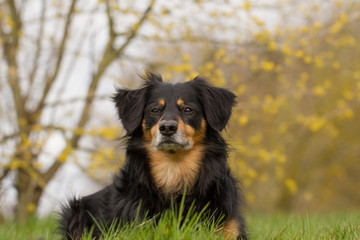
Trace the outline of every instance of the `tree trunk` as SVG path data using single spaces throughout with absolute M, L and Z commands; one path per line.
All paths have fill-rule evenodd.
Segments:
M 43 187 L 40 186 L 38 181 L 34 180 L 35 179 L 30 176 L 29 172 L 21 168 L 18 171 L 18 181 L 16 185 L 17 190 L 18 194 L 18 202 L 15 215 L 18 222 L 26 222 L 30 216 L 34 213 L 39 203 L 39 201 L 43 191 Z

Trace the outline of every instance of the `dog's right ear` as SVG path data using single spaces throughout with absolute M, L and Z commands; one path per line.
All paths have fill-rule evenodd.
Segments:
M 128 135 L 132 134 L 140 125 L 143 117 L 143 111 L 145 106 L 146 100 L 146 94 L 147 90 L 145 86 L 144 88 L 133 90 L 123 89 L 117 88 L 116 91 L 115 96 L 112 98 L 115 104 L 117 111 L 119 117 Z
M 141 124 L 143 116 L 143 113 L 147 99 L 147 95 L 148 91 L 158 84 L 162 82 L 162 78 L 161 75 L 147 71 L 144 75 L 140 76 L 145 82 L 141 88 L 134 90 L 116 88 L 116 92 L 114 97 L 112 98 L 114 102 L 120 119 L 124 127 L 127 132 L 127 135 L 131 135 Z

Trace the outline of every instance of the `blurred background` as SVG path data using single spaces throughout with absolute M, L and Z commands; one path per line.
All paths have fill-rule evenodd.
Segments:
M 0 0 L 0 197 L 1 219 L 12 217 L 21 222 L 33 214 L 45 216 L 59 209 L 59 203 L 65 201 L 69 196 L 89 194 L 110 183 L 113 175 L 123 162 L 123 147 L 118 139 L 124 134 L 110 98 L 114 92 L 114 86 L 134 88 L 142 84 L 138 76 L 148 69 L 161 73 L 167 82 L 188 81 L 199 74 L 207 76 L 214 85 L 232 90 L 238 97 L 231 121 L 224 134 L 231 146 L 230 164 L 234 173 L 242 182 L 249 211 L 281 212 L 313 212 L 354 210 L 360 207 L 360 0 L 277 0 L 176 0 L 172 1 L 160 0 L 69 0 L 65 1 L 45 0 Z

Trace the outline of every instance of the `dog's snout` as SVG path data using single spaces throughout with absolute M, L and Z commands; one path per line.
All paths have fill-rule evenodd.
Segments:
M 178 128 L 178 126 L 177 122 L 173 121 L 162 121 L 159 126 L 159 130 L 161 134 L 166 136 L 170 136 L 176 133 Z

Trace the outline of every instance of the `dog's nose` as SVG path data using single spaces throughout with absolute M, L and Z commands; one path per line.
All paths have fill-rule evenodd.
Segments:
M 162 121 L 159 126 L 159 130 L 161 134 L 166 136 L 170 136 L 177 132 L 178 126 L 177 122 L 173 121 Z

